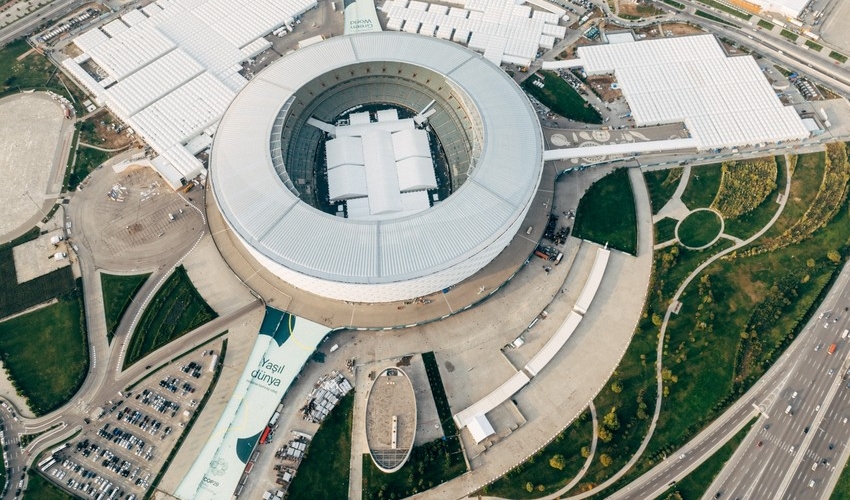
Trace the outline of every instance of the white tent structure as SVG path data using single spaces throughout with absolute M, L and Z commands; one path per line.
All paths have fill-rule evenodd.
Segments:
M 271 44 L 262 38 L 294 16 L 302 13 L 316 5 L 316 0 L 285 0 L 274 2 L 262 0 L 159 0 L 140 9 L 135 9 L 101 27 L 95 27 L 77 37 L 74 42 L 82 52 L 79 56 L 65 59 L 61 64 L 93 97 L 98 104 L 107 106 L 145 140 L 161 156 L 152 163 L 173 187 L 203 171 L 203 164 L 193 156 L 197 151 L 177 152 L 191 142 L 195 144 L 209 143 L 218 121 L 236 94 L 248 81 L 239 74 L 241 63 L 267 49 Z M 207 136 L 203 141 L 197 141 L 198 136 Z
M 784 107 L 751 56 L 728 57 L 712 34 L 604 45 L 584 46 L 577 49 L 578 60 L 544 64 L 544 69 L 583 66 L 588 75 L 614 74 L 630 107 L 636 125 L 640 126 L 679 122 L 684 122 L 693 139 L 694 146 L 701 150 L 805 139 L 809 134 L 793 107 Z

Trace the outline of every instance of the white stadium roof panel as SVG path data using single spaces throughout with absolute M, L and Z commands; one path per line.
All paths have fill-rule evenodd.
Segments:
M 135 27 L 124 32 L 104 43 L 98 45 L 89 50 L 93 60 L 110 75 L 120 80 L 157 58 L 174 49 L 175 44 L 153 28 L 146 29 Z
M 428 157 L 430 160 L 430 150 L 427 133 L 423 130 L 411 128 L 398 131 L 392 134 L 392 141 L 395 160 L 398 161 L 413 156 Z
M 400 191 L 414 191 L 432 189 L 437 188 L 436 178 L 433 166 L 433 162 L 430 158 L 416 157 L 411 157 L 397 162 L 398 180 Z
M 216 75 L 226 72 L 233 66 L 246 58 L 245 54 L 237 47 L 209 28 L 209 26 L 193 13 L 186 12 L 160 23 L 158 29 L 177 45 L 190 54 L 209 71 Z
M 345 164 L 328 171 L 328 181 L 329 197 L 331 201 L 335 201 L 368 196 L 369 192 L 365 170 L 363 165 Z
M 351 136 L 342 136 L 326 142 L 327 168 L 332 169 L 338 166 L 346 164 L 364 165 L 362 144 L 359 139 Z
M 154 3 L 151 3 L 141 8 L 142 11 L 149 17 L 150 17 L 161 11 L 162 11 L 162 9 L 158 4 Z

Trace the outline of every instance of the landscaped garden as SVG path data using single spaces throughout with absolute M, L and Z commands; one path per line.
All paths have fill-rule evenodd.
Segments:
M 183 266 L 179 266 L 165 282 L 147 306 L 132 336 L 124 362 L 124 368 L 128 367 L 148 354 L 215 318 L 217 315 L 203 299 L 190 280 Z
M 676 232 L 678 240 L 685 246 L 691 248 L 701 248 L 711 243 L 720 234 L 722 227 L 722 222 L 720 217 L 712 210 L 704 209 L 693 212 L 680 222 Z

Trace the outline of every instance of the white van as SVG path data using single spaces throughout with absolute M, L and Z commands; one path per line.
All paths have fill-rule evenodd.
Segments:
M 788 405 L 785 411 L 785 414 L 789 414 L 790 415 L 792 410 L 792 406 L 790 405 Z
M 846 339 L 848 335 L 849 333 L 850 335 L 850 329 L 845 329 L 842 334 L 841 338 L 844 339 Z

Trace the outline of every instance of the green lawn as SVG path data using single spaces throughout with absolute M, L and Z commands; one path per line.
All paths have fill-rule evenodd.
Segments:
M 46 479 L 39 473 L 33 472 L 31 469 L 28 473 L 27 487 L 23 494 L 23 500 L 73 500 L 79 498 L 62 489 Z
M 796 41 L 797 40 L 799 36 L 796 34 L 792 32 L 785 29 L 780 30 L 780 35 L 792 41 Z
M 678 185 L 683 172 L 683 168 L 674 168 L 665 170 L 648 171 L 643 173 L 650 197 L 651 205 L 653 214 L 657 214 L 660 209 L 671 199 Z
M 520 499 L 536 498 L 553 493 L 563 487 L 577 475 L 586 460 L 581 454 L 582 448 L 590 449 L 592 438 L 592 422 L 589 411 L 585 410 L 572 424 L 532 458 L 476 493 L 485 496 L 495 496 L 503 498 Z M 561 454 L 567 461 L 562 470 L 555 469 L 549 463 L 550 457 Z M 533 492 L 529 492 L 527 488 L 528 483 L 531 483 Z
M 0 49 L 0 97 L 28 89 L 49 90 L 67 96 L 69 95 L 62 82 L 70 88 L 76 101 L 75 106 L 78 114 L 83 111 L 82 106 L 79 104 L 83 96 L 75 84 L 61 74 L 46 56 L 33 52 L 18 62 L 17 58 L 32 48 L 23 39 L 19 39 Z
M 585 101 L 581 95 L 555 72 L 547 71 L 539 71 L 534 75 L 530 76 L 522 84 L 523 89 L 537 99 L 552 111 L 566 118 L 580 122 L 596 124 L 602 123 L 601 115 Z M 531 83 L 537 81 L 542 81 L 544 85 L 543 89 Z
M 101 273 L 101 283 L 107 328 L 107 335 L 110 343 L 115 333 L 115 331 L 124 313 L 129 306 L 138 291 L 150 275 L 150 273 L 130 276 L 116 275 Z
M 731 26 L 733 26 L 731 23 L 721 18 L 707 12 L 697 9 L 694 14 L 698 16 L 712 21 Z
M 848 57 L 840 53 L 835 51 L 831 51 L 829 55 L 830 58 L 832 58 L 841 63 L 846 63 L 848 59 Z
M 69 401 L 83 382 L 89 366 L 86 335 L 83 329 L 84 321 L 81 291 L 61 297 L 58 303 L 0 323 L 0 353 L 14 385 L 27 398 L 30 408 L 38 415 L 43 415 Z
M 769 31 L 773 29 L 775 25 L 772 23 L 761 19 L 757 22 L 758 26 Z
M 830 500 L 850 500 L 850 461 L 848 461 L 844 468 L 834 489 Z
M 633 193 L 627 170 L 620 168 L 596 182 L 589 188 L 579 202 L 573 232 L 574 236 L 601 244 L 607 244 L 612 248 L 635 255 L 637 247 L 637 226 Z
M 666 217 L 655 223 L 655 242 L 656 244 L 665 242 L 675 238 L 675 228 L 678 223 L 678 220 Z
M 715 239 L 720 232 L 721 228 L 721 218 L 711 210 L 702 210 L 688 215 L 681 223 L 678 228 L 677 235 L 680 242 L 684 245 L 693 248 L 705 246 Z
M 779 193 L 784 193 L 786 184 L 787 174 L 785 166 L 785 161 L 783 156 L 778 156 L 775 158 L 777 165 L 776 187 L 754 210 L 732 219 L 725 219 L 725 233 L 742 239 L 748 238 L 757 232 L 769 222 L 780 206 L 776 201 Z
M 80 183 L 94 170 L 101 164 L 110 158 L 114 154 L 108 152 L 102 151 L 87 147 L 81 146 L 76 149 L 76 161 L 74 164 L 73 171 L 69 174 L 68 189 L 71 191 L 75 190 Z
M 710 6 L 714 8 L 722 11 L 734 16 L 748 21 L 753 15 L 748 14 L 722 3 L 712 0 L 696 0 L 700 3 Z
M 353 409 L 355 393 L 352 391 L 341 400 L 325 419 L 308 447 L 306 455 L 288 491 L 287 499 L 294 500 L 304 499 L 309 500 L 320 498 L 329 499 L 344 499 L 348 497 L 348 485 L 350 473 L 350 461 Z
M 128 367 L 146 355 L 215 318 L 217 314 L 207 305 L 190 280 L 183 266 L 179 266 L 165 282 L 147 306 L 132 336 L 124 362 L 124 368 Z
M 413 448 L 410 458 L 400 470 L 390 475 L 382 472 L 374 465 L 368 453 L 362 456 L 363 479 L 362 496 L 363 500 L 377 500 L 403 498 L 431 488 L 467 472 L 462 450 L 456 438 L 444 440 L 440 439 Z M 343 496 L 334 497 L 318 495 L 303 498 L 346 498 Z
M 805 45 L 811 49 L 816 51 L 819 52 L 823 49 L 823 46 L 811 40 L 805 40 Z
M 715 197 L 720 185 L 722 176 L 721 164 L 717 163 L 692 167 L 688 184 L 681 198 L 684 203 L 689 209 L 693 210 L 697 208 L 706 208 L 710 206 Z
M 685 8 L 685 5 L 674 0 L 662 0 L 663 2 L 676 8 L 681 10 Z
M 705 494 L 714 479 L 744 439 L 754 425 L 755 419 L 737 433 L 710 457 L 668 491 L 667 493 L 678 492 L 683 500 L 698 500 Z
M 74 281 L 71 266 L 66 266 L 18 285 L 15 269 L 12 247 L 10 245 L 0 249 L 0 318 L 8 316 L 72 291 L 74 287 Z

